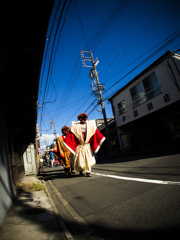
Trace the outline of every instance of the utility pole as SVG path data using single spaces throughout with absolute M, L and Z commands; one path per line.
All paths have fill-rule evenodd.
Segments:
M 51 129 L 53 125 L 54 127 L 54 131 L 55 137 L 57 140 L 57 135 L 56 131 L 55 122 L 56 121 L 52 120 L 50 122 Z
M 83 58 L 82 63 L 83 61 L 83 67 L 90 67 L 90 73 L 89 75 L 92 80 L 91 82 L 92 90 L 93 93 L 98 100 L 99 98 L 100 105 L 101 103 L 102 112 L 106 129 L 108 146 L 109 151 L 109 155 L 112 156 L 112 149 L 110 139 L 109 129 L 107 121 L 106 113 L 102 94 L 102 90 L 104 90 L 104 84 L 100 84 L 99 78 L 98 77 L 98 73 L 96 67 L 99 62 L 97 57 L 95 61 L 93 57 L 92 51 L 85 51 L 81 50 L 81 58 Z M 86 64 L 87 62 L 91 62 L 92 64 L 93 65 Z

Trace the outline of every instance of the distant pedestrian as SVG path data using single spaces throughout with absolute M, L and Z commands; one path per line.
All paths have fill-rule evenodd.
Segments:
M 47 166 L 50 166 L 50 159 L 48 153 L 46 153 L 46 160 Z
M 46 155 L 44 153 L 43 158 L 43 165 L 47 165 L 46 159 Z
M 88 117 L 89 116 L 85 113 L 81 113 L 78 117 L 79 121 L 71 126 L 69 131 L 64 141 L 65 144 L 68 148 L 74 155 L 74 170 L 80 172 L 80 176 L 81 175 L 83 170 L 89 178 L 91 175 L 91 168 L 96 162 L 95 158 L 94 153 L 97 153 L 103 142 L 104 142 L 105 138 L 99 131 L 96 127 L 95 123 L 89 122 L 91 121 L 86 121 Z
M 54 159 L 53 150 L 49 152 L 50 154 L 51 167 L 57 166 L 54 164 L 56 164 Z

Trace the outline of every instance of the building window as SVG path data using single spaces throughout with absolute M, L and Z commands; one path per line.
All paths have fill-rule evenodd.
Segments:
M 166 94 L 162 97 L 164 97 L 164 101 L 167 102 L 169 102 L 171 100 L 169 94 L 169 93 Z
M 134 117 L 137 117 L 138 115 L 138 111 L 136 110 L 138 109 L 134 110 Z
M 142 102 L 146 101 L 146 99 L 144 95 L 143 89 L 141 83 L 138 83 L 137 85 L 130 89 L 131 96 L 132 98 L 134 108 L 135 107 L 142 103 Z
M 153 109 L 153 107 L 152 102 L 151 102 L 147 104 L 147 107 L 149 111 Z
M 124 100 L 122 101 L 118 104 L 118 109 L 119 115 L 121 115 L 126 112 L 127 112 L 127 110 L 126 105 Z
M 146 99 L 148 100 L 155 96 L 161 92 L 161 88 L 159 84 L 158 80 L 155 73 L 154 72 L 142 81 L 146 95 Z
M 123 116 L 122 119 L 123 122 L 127 121 L 126 120 L 126 116 Z

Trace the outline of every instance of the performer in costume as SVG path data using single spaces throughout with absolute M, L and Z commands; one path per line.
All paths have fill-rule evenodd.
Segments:
M 70 157 L 71 153 L 68 149 L 64 144 L 63 142 L 65 139 L 68 133 L 69 129 L 69 127 L 65 126 L 61 129 L 61 130 L 63 134 L 64 135 L 57 138 L 57 142 L 55 146 L 53 151 L 56 155 L 62 159 L 62 162 L 64 169 L 66 175 L 70 175 L 71 174 L 70 169 L 71 165 L 70 167 Z
M 104 142 L 105 138 L 99 131 L 96 127 L 95 124 L 89 121 L 86 122 L 88 115 L 84 113 L 81 113 L 81 114 L 77 116 L 80 121 L 81 122 L 76 123 L 71 126 L 67 135 L 64 141 L 65 146 L 74 154 L 73 164 L 74 166 L 73 167 L 75 171 L 83 171 L 88 175 L 86 176 L 90 176 L 91 168 L 96 163 L 94 153 L 97 153 L 103 142 Z

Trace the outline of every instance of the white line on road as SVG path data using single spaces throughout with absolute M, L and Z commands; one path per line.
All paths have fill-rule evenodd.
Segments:
M 143 182 L 149 183 L 160 184 L 176 185 L 180 185 L 180 182 L 171 181 L 155 180 L 149 179 L 133 178 L 119 176 L 113 175 L 109 175 L 103 174 L 92 172 L 92 174 L 106 177 L 114 178 L 124 180 L 134 181 Z

